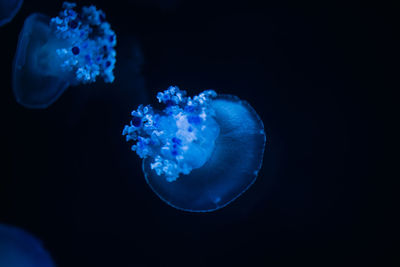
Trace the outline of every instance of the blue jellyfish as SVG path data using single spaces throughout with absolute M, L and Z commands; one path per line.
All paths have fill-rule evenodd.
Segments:
M 2 26 L 6 24 L 12 20 L 18 12 L 22 5 L 23 1 L 24 0 L 0 0 L 0 26 Z
M 0 266 L 9 267 L 54 267 L 55 265 L 48 252 L 44 248 L 40 241 L 28 233 L 15 227 L 0 224 Z
M 161 111 L 154 110 L 151 106 L 140 106 L 132 112 L 132 118 L 129 125 L 125 126 L 122 134 L 126 136 L 126 141 L 134 141 L 132 148 L 143 161 L 143 169 L 146 181 L 154 192 L 165 202 L 178 209 L 195 212 L 204 212 L 216 210 L 225 206 L 234 200 L 250 187 L 255 181 L 262 164 L 266 137 L 262 121 L 252 107 L 245 101 L 230 95 L 218 95 L 214 90 L 207 90 L 194 97 L 187 97 L 185 91 L 181 91 L 178 87 L 171 86 L 166 91 L 158 93 L 157 100 L 167 106 Z
M 116 44 L 116 35 L 105 20 L 105 13 L 94 6 L 83 7 L 80 13 L 75 10 L 76 4 L 64 2 L 63 9 L 57 17 L 51 19 L 43 14 L 36 13 L 31 15 L 26 19 L 22 30 L 20 34 L 13 69 L 13 92 L 18 103 L 29 108 L 45 108 L 54 103 L 69 86 L 95 82 L 98 75 L 107 83 L 111 83 L 114 79 L 113 72 L 116 54 L 114 48 Z

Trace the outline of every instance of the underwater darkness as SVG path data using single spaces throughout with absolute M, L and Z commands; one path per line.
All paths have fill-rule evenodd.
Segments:
M 144 0 L 78 1 L 79 6 L 94 4 L 105 12 L 109 23 L 117 35 L 117 58 L 114 83 L 106 84 L 101 81 L 87 85 L 71 86 L 54 104 L 43 110 L 26 109 L 15 101 L 11 85 L 11 70 L 19 33 L 26 18 L 35 11 L 54 17 L 61 10 L 63 1 L 26 0 L 12 21 L 0 28 L 1 55 L 2 165 L 0 179 L 0 223 L 23 229 L 40 239 L 58 267 L 83 266 L 275 266 L 339 266 L 366 263 L 373 265 L 388 257 L 381 231 L 376 230 L 381 219 L 382 208 L 376 201 L 379 197 L 373 182 L 383 177 L 378 161 L 383 140 L 378 137 L 383 128 L 380 118 L 391 106 L 385 104 L 382 96 L 392 86 L 385 76 L 395 72 L 385 62 L 390 54 L 392 19 L 382 8 L 364 3 L 329 4 L 308 2 Z M 175 209 L 159 199 L 145 181 L 141 161 L 130 149 L 121 133 L 124 126 L 130 119 L 130 112 L 140 104 L 156 104 L 154 98 L 157 92 L 166 89 L 175 84 L 192 96 L 209 88 L 221 93 L 235 95 L 249 103 L 263 120 L 267 137 L 263 164 L 255 183 L 237 199 L 222 209 L 207 213 L 191 213 Z

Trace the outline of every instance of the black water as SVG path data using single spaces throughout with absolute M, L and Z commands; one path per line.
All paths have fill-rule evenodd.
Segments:
M 374 184 L 386 178 L 380 163 L 386 141 L 378 135 L 386 130 L 382 119 L 392 112 L 394 100 L 389 94 L 395 87 L 386 77 L 395 73 L 390 66 L 394 24 L 391 6 L 379 7 L 362 3 L 331 4 L 293 1 L 267 3 L 223 1 L 146 0 L 128 1 L 79 1 L 80 5 L 95 4 L 106 12 L 108 20 L 118 36 L 118 59 L 115 85 L 99 84 L 69 88 L 57 102 L 46 110 L 30 110 L 18 105 L 13 98 L 11 87 L 11 67 L 19 32 L 26 17 L 36 11 L 55 17 L 63 1 L 44 1 L 26 1 L 13 21 L 0 29 L 1 41 L 2 140 L 3 164 L 0 182 L 0 222 L 18 226 L 40 237 L 59 266 L 292 266 L 302 264 L 321 266 L 357 265 L 363 263 L 374 265 L 383 259 L 388 259 L 384 228 L 379 228 L 385 207 L 378 203 L 384 198 Z M 263 120 L 268 137 L 263 166 L 255 184 L 238 199 L 225 208 L 212 213 L 194 214 L 174 209 L 158 199 L 145 182 L 139 160 L 121 135 L 123 125 L 129 121 L 131 110 L 141 103 L 153 103 L 157 91 L 166 89 L 171 84 L 194 94 L 208 88 L 221 93 L 237 95 L 251 104 Z

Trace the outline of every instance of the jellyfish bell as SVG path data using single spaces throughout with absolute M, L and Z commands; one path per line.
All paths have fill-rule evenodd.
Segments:
M 15 16 L 18 12 L 22 5 L 23 1 L 24 0 L 0 0 L 0 26 L 2 26 L 10 22 Z
M 219 95 L 211 104 L 216 113 L 215 119 L 221 131 L 216 139 L 213 151 L 204 166 L 193 170 L 188 175 L 184 175 L 172 183 L 157 175 L 150 167 L 152 159 L 147 158 L 142 162 L 146 180 L 152 189 L 163 201 L 176 208 L 188 211 L 206 212 L 216 210 L 227 205 L 248 189 L 255 181 L 262 163 L 265 144 L 265 135 L 262 121 L 254 110 L 248 103 L 233 96 L 225 95 Z
M 64 79 L 56 75 L 51 75 L 51 69 L 48 64 L 52 61 L 49 53 L 45 53 L 43 46 L 48 48 L 51 44 L 47 41 L 51 39 L 51 32 L 48 26 L 50 18 L 41 14 L 37 13 L 31 15 L 26 19 L 20 35 L 16 54 L 14 59 L 13 74 L 13 90 L 16 101 L 23 106 L 30 108 L 45 108 L 57 100 L 69 85 L 69 79 Z
M 138 153 L 143 159 L 143 169 L 146 181 L 154 192 L 166 203 L 178 209 L 195 212 L 205 212 L 217 210 L 227 205 L 249 188 L 255 181 L 262 164 L 266 137 L 262 121 L 252 107 L 246 102 L 234 96 L 226 95 L 218 95 L 214 92 L 205 96 L 201 94 L 196 97 L 201 100 L 195 111 L 188 111 L 188 105 L 193 99 L 186 100 L 184 110 L 189 113 L 189 117 L 196 113 L 200 115 L 201 120 L 188 120 L 187 130 L 193 129 L 184 134 L 189 136 L 193 132 L 191 145 L 182 146 L 183 153 L 179 153 L 175 158 L 168 156 L 169 136 L 182 136 L 182 124 L 177 118 L 176 113 L 171 115 L 167 124 L 163 124 L 163 120 L 158 117 L 152 118 L 155 122 L 150 130 L 153 137 L 146 139 L 133 147 L 136 152 L 145 150 L 145 155 Z M 144 138 L 142 132 L 136 130 L 146 126 L 146 114 L 144 114 L 144 125 L 139 125 L 132 121 L 130 126 L 124 130 L 128 140 Z M 157 142 L 162 142 L 162 148 L 154 153 L 154 147 Z M 168 117 L 168 111 L 160 118 Z M 158 136 L 168 136 L 166 140 Z M 200 105 L 202 112 L 197 111 Z M 182 113 L 179 109 L 177 114 Z M 178 164 L 171 164 L 171 161 Z M 140 148 L 144 144 L 144 148 Z
M 37 13 L 31 15 L 26 19 L 20 34 L 13 67 L 13 91 L 17 102 L 28 108 L 45 108 L 55 102 L 69 86 L 95 82 L 98 76 L 102 77 L 104 81 L 110 83 L 114 81 L 113 69 L 114 69 L 116 53 L 114 49 L 116 42 L 116 36 L 105 19 L 104 13 L 93 6 L 83 7 L 81 13 L 75 11 L 75 4 L 65 2 L 63 6 L 64 10 L 57 17 L 53 18 Z
M 54 267 L 55 265 L 49 254 L 45 249 L 40 241 L 28 233 L 18 228 L 2 224 L 0 224 L 0 266 L 9 267 Z

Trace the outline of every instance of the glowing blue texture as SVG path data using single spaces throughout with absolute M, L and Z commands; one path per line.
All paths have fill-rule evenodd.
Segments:
M 104 81 L 110 83 L 114 81 L 113 71 L 116 53 L 114 49 L 116 42 L 116 34 L 110 29 L 110 24 L 105 21 L 105 14 L 93 6 L 83 7 L 79 14 L 75 9 L 75 4 L 65 2 L 63 6 L 64 10 L 60 12 L 59 16 L 51 19 L 43 14 L 36 13 L 27 18 L 20 34 L 17 50 L 14 60 L 13 73 L 13 89 L 16 101 L 27 108 L 45 108 L 56 101 L 68 86 L 95 82 L 98 76 L 102 77 Z
M 2 26 L 5 24 L 6 24 L 12 20 L 18 12 L 21 6 L 22 6 L 23 0 L 0 0 L 0 26 Z
M 141 106 L 136 110 L 132 112 L 132 119 L 130 125 L 125 126 L 123 133 L 128 141 L 137 141 L 131 148 L 143 159 L 143 169 L 146 180 L 152 189 L 163 201 L 176 208 L 188 211 L 199 212 L 213 211 L 225 206 L 235 199 L 254 183 L 262 164 L 265 144 L 265 136 L 263 124 L 256 112 L 248 103 L 230 95 L 218 95 L 212 90 L 205 91 L 194 98 L 186 97 L 186 91 L 180 91 L 176 86 L 169 89 L 157 95 L 158 101 L 168 106 L 162 111 L 155 111 L 149 106 Z
M 31 235 L 20 229 L 5 225 L 0 224 L 0 266 L 9 267 L 53 267 L 55 266 L 48 252 L 43 247 L 42 243 Z

